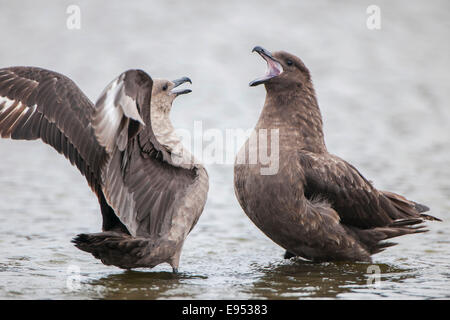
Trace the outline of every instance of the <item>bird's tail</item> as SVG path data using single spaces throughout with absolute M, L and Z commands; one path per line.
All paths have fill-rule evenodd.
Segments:
M 429 211 L 428 207 L 422 204 L 409 200 L 402 196 L 388 191 L 382 191 L 382 193 L 391 203 L 397 210 L 398 215 L 396 216 L 394 221 L 389 225 L 381 227 L 377 227 L 370 229 L 353 229 L 359 239 L 366 247 L 371 254 L 379 253 L 388 247 L 395 245 L 396 243 L 383 241 L 388 239 L 404 235 L 410 234 L 427 232 L 428 230 L 424 229 L 425 225 L 419 225 L 427 220 L 438 221 L 443 221 L 438 218 L 422 213 Z
M 404 235 L 427 232 L 423 225 L 418 225 L 424 221 L 423 218 L 412 218 L 410 219 L 400 219 L 385 227 L 378 227 L 370 229 L 353 229 L 359 239 L 365 246 L 368 250 L 370 254 L 375 254 L 382 251 L 386 248 L 398 244 L 393 242 L 386 242 L 385 240 Z
M 395 193 L 386 191 L 382 191 L 383 195 L 388 198 L 401 215 L 405 218 L 411 218 L 415 217 L 417 218 L 421 218 L 425 220 L 442 221 L 442 220 L 433 216 L 422 213 L 431 210 L 426 206 L 407 199 L 404 197 Z
M 91 253 L 95 258 L 100 259 L 105 265 L 114 265 L 123 269 L 129 269 L 139 267 L 152 267 L 148 265 L 144 265 L 143 260 L 147 253 L 149 245 L 149 239 L 143 238 L 136 238 L 124 233 L 110 231 L 105 232 L 89 234 L 78 234 L 72 241 L 76 247 L 84 251 Z

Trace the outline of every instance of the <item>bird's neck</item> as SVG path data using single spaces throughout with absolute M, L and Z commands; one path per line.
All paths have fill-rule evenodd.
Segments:
M 317 153 L 327 152 L 324 139 L 322 118 L 315 94 L 314 89 L 311 87 L 295 91 L 291 90 L 282 91 L 267 89 L 266 100 L 257 125 L 257 129 L 279 129 L 280 145 L 294 149 L 302 149 Z
M 151 126 L 154 134 L 159 143 L 164 146 L 170 151 L 176 150 L 181 142 L 180 138 L 176 135 L 175 130 L 170 120 L 168 112 L 163 112 L 159 110 L 152 110 L 150 115 L 151 121 Z
M 188 169 L 192 169 L 199 163 L 193 155 L 186 149 L 185 149 L 170 120 L 169 112 L 164 112 L 160 110 L 152 110 L 150 114 L 152 130 L 157 140 L 171 155 L 173 163 L 178 166 Z

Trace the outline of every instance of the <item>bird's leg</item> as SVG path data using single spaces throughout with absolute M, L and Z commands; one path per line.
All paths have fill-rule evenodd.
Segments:
M 178 273 L 178 269 L 181 253 L 182 246 L 181 244 L 173 256 L 170 258 L 169 263 L 172 267 L 173 273 Z
M 284 259 L 289 259 L 296 256 L 294 253 L 287 251 L 286 251 L 284 255 Z

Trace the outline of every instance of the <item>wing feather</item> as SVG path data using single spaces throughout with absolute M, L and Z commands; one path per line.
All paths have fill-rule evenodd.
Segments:
M 136 73 L 145 78 L 144 86 L 144 90 L 150 88 L 150 95 L 153 82 L 151 78 L 143 71 L 135 70 L 130 70 L 123 73 L 109 84 L 101 94 L 96 104 L 96 110 L 94 113 L 92 121 L 96 137 L 99 142 L 109 153 L 113 152 L 115 147 L 118 146 L 120 151 L 124 150 L 129 139 L 134 138 L 128 136 L 129 128 L 132 121 L 139 122 L 139 129 L 134 133 L 137 134 L 145 124 L 140 114 L 140 108 L 137 102 L 137 87 L 141 85 L 136 81 Z M 134 89 L 130 92 L 125 91 L 125 84 Z
M 120 75 L 106 88 L 94 106 L 75 84 L 65 76 L 45 69 L 30 67 L 13 67 L 0 69 L 0 137 L 29 140 L 40 139 L 52 146 L 79 169 L 95 192 L 101 192 L 109 205 L 132 235 L 152 237 L 168 231 L 174 214 L 197 176 L 197 168 L 187 169 L 179 167 L 171 162 L 170 152 L 158 142 L 153 132 L 149 121 L 152 86 L 152 80 L 145 72 L 138 70 L 130 70 Z M 203 208 L 204 203 L 200 203 L 198 208 Z
M 328 154 L 321 155 L 304 152 L 300 156 L 300 162 L 304 170 L 304 174 L 306 182 L 305 187 L 305 196 L 310 199 L 320 198 L 326 200 L 339 215 L 343 223 L 361 228 L 366 228 L 379 227 L 389 225 L 398 219 L 408 218 L 418 215 L 412 211 L 407 215 L 396 209 L 392 202 L 382 193 L 375 189 L 369 181 L 362 176 L 356 168 L 336 156 Z
M 91 188 L 95 189 L 98 181 L 102 160 L 107 156 L 103 148 L 96 141 L 89 121 L 94 108 L 92 104 L 73 81 L 62 75 L 52 71 L 34 67 L 10 67 L 0 69 L 0 135 L 4 138 L 27 140 L 40 139 L 54 147 L 57 151 L 65 155 L 80 171 L 86 178 Z

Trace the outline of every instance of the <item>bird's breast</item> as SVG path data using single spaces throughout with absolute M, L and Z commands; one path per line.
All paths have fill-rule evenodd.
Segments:
M 292 157 L 288 154 L 280 155 L 278 173 L 270 175 L 265 175 L 261 173 L 261 164 L 235 164 L 235 193 L 242 207 L 246 213 L 257 225 L 262 224 L 270 220 L 275 220 L 282 215 L 296 215 L 304 199 L 303 195 L 303 191 L 299 182 L 298 172 L 294 162 L 288 160 Z

